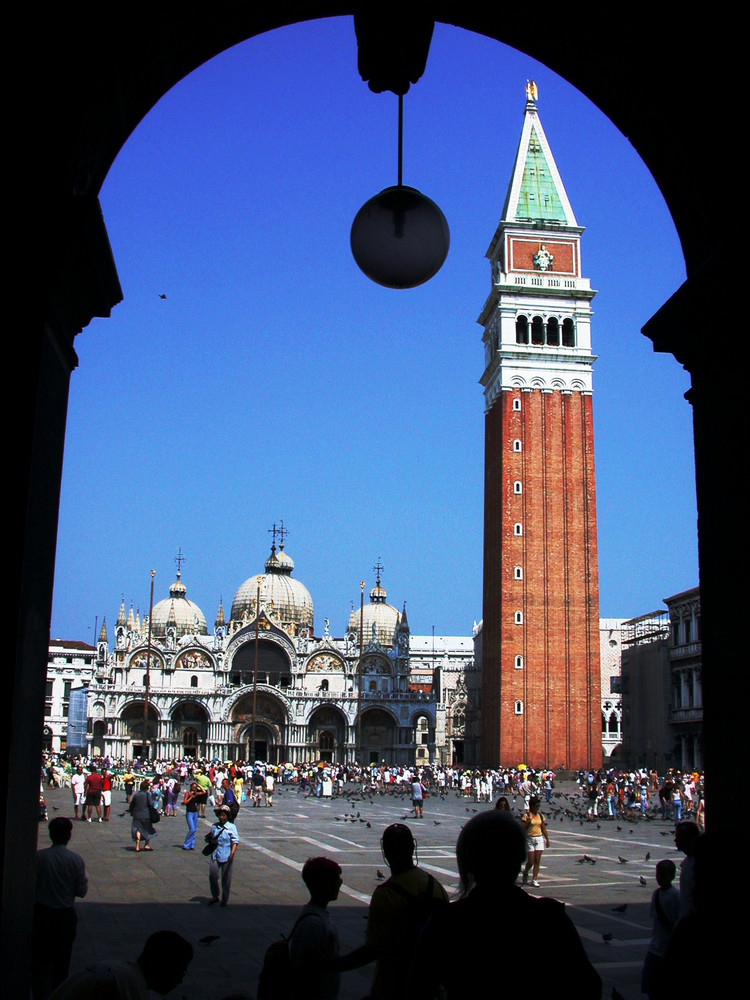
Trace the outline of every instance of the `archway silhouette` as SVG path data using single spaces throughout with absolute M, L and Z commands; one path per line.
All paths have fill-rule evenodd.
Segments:
M 19 984 L 25 982 L 30 904 L 27 881 L 36 822 L 35 809 L 60 476 L 69 375 L 75 363 L 73 339 L 94 315 L 107 315 L 121 294 L 97 200 L 102 181 L 128 134 L 169 87 L 214 54 L 259 32 L 301 19 L 351 12 L 350 5 L 277 3 L 270 12 L 237 2 L 216 9 L 200 4 L 163 5 L 151 12 L 145 32 L 138 11 L 121 15 L 115 31 L 85 8 L 48 10 L 41 25 L 28 13 L 18 14 L 21 64 L 35 67 L 35 83 L 47 100 L 31 103 L 17 134 L 28 161 L 38 168 L 19 177 L 19 202 L 29 208 L 19 230 L 32 250 L 25 259 L 33 294 L 28 299 L 21 359 L 13 374 L 19 385 L 9 461 L 17 476 L 17 550 L 12 554 L 9 576 L 17 583 L 11 596 L 11 619 L 16 625 L 16 652 L 3 707 L 7 734 L 3 944 L 17 959 L 12 965 Z M 672 353 L 691 372 L 694 415 L 704 662 L 718 667 L 704 672 L 706 762 L 710 796 L 728 800 L 731 790 L 717 762 L 740 757 L 738 734 L 730 729 L 719 735 L 722 704 L 737 693 L 736 660 L 723 619 L 724 591 L 736 579 L 737 542 L 745 534 L 735 439 L 726 430 L 742 427 L 740 393 L 724 391 L 726 361 L 706 348 L 704 329 L 724 273 L 728 235 L 715 193 L 723 188 L 722 164 L 711 142 L 695 142 L 695 136 L 732 134 L 729 101 L 714 99 L 703 84 L 710 67 L 726 80 L 732 42 L 711 23 L 675 25 L 671 12 L 650 11 L 647 31 L 637 18 L 612 27 L 574 23 L 567 32 L 557 21 L 529 29 L 527 10 L 467 13 L 458 3 L 435 4 L 439 19 L 511 44 L 546 63 L 590 98 L 632 142 L 659 183 L 679 233 L 689 279 L 644 328 L 658 350 Z M 672 80 L 672 98 L 665 124 L 664 80 Z M 723 821 L 718 808 L 711 818 L 720 831 Z

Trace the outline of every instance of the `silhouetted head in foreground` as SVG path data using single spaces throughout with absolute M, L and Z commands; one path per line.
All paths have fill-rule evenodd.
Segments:
M 342 882 L 342 869 L 334 860 L 324 857 L 316 857 L 307 860 L 302 869 L 302 878 L 310 894 L 312 901 L 324 907 L 330 902 L 337 898 Z
M 701 835 L 700 829 L 695 822 L 689 821 L 682 821 L 676 825 L 674 842 L 677 849 L 683 852 L 686 856 L 690 857 L 695 854 L 696 846 L 698 840 Z
M 460 895 L 465 896 L 475 885 L 492 889 L 505 888 L 513 884 L 526 858 L 526 843 L 523 829 L 510 813 L 497 809 L 476 815 L 463 828 L 459 835 L 456 847 L 456 853 L 460 882 Z
M 656 881 L 660 888 L 668 888 L 673 882 L 676 875 L 676 864 L 670 859 L 666 859 L 658 862 L 655 867 Z
M 381 842 L 382 854 L 394 873 L 403 871 L 413 867 L 413 857 L 415 849 L 415 842 L 410 828 L 403 823 L 394 823 L 385 829 Z
M 193 949 L 190 943 L 176 932 L 166 930 L 153 933 L 146 941 L 142 952 L 137 961 L 151 990 L 163 995 L 169 992 L 181 982 L 193 956 Z
M 63 817 L 55 817 L 48 825 L 48 830 L 50 838 L 53 844 L 62 845 L 66 845 L 70 840 L 72 835 L 73 825 L 70 819 Z

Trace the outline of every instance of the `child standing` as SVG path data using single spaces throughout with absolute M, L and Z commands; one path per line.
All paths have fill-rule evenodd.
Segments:
M 652 895 L 650 913 L 652 921 L 652 933 L 642 972 L 641 991 L 649 996 L 650 1000 L 661 1000 L 669 995 L 663 980 L 663 958 L 672 931 L 680 916 L 680 893 L 672 884 L 676 875 L 676 866 L 672 860 L 662 860 L 656 864 L 656 879 L 658 887 Z

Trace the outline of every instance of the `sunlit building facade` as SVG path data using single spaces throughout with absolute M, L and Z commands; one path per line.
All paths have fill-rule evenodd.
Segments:
M 361 612 L 353 612 L 344 636 L 332 636 L 327 618 L 322 633 L 315 630 L 313 600 L 305 585 L 293 576 L 294 564 L 282 545 L 274 543 L 263 573 L 249 577 L 236 591 L 228 619 L 220 603 L 211 634 L 201 609 L 189 599 L 179 571 L 167 597 L 155 604 L 149 622 L 121 606 L 111 637 L 105 621 L 99 636 L 89 692 L 90 750 L 115 759 L 196 757 L 284 762 L 373 760 L 406 765 L 434 760 L 437 705 L 435 685 L 413 683 L 407 615 L 389 604 L 379 575 Z

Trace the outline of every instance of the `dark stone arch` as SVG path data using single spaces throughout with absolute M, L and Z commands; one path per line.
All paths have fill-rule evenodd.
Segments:
M 348 722 L 344 713 L 334 705 L 325 704 L 318 707 L 311 713 L 307 728 L 307 749 L 309 759 L 317 759 L 329 762 L 344 763 L 347 753 Z
M 2 703 L 6 786 L 22 789 L 21 800 L 5 806 L 1 834 L 5 845 L 3 941 L 13 956 L 10 993 L 21 995 L 26 987 L 31 903 L 24 876 L 33 862 L 35 786 L 42 727 L 45 675 L 65 420 L 70 373 L 76 365 L 73 338 L 95 316 L 106 316 L 122 296 L 97 198 L 98 191 L 121 146 L 147 112 L 171 86 L 218 52 L 260 32 L 302 20 L 352 13 L 353 5 L 321 2 L 251 5 L 239 0 L 216 5 L 188 2 L 155 4 L 145 24 L 137 7 L 119 10 L 116 30 L 86 4 L 49 6 L 41 19 L 35 7 L 14 8 L 10 30 L 20 66 L 35 68 L 23 90 L 14 93 L 9 139 L 19 164 L 14 173 L 14 201 L 25 208 L 15 240 L 27 285 L 19 331 L 8 364 L 18 387 L 7 461 L 14 471 L 12 523 L 18 526 L 6 573 L 15 583 L 9 603 L 16 648 Z M 434 4 L 437 19 L 500 40 L 540 60 L 588 96 L 629 139 L 659 184 L 678 232 L 689 279 L 643 328 L 657 350 L 673 354 L 691 373 L 696 465 L 704 660 L 725 665 L 704 679 L 704 729 L 709 795 L 726 802 L 734 792 L 720 760 L 743 758 L 739 730 L 722 730 L 722 707 L 736 697 L 737 657 L 723 620 L 726 585 L 735 578 L 738 547 L 725 541 L 744 537 L 745 503 L 731 427 L 740 427 L 745 416 L 742 394 L 725 390 L 725 360 L 705 345 L 705 325 L 724 277 L 729 237 L 722 201 L 713 194 L 725 189 L 724 162 L 712 141 L 696 142 L 694 137 L 732 135 L 736 68 L 745 64 L 739 56 L 739 32 L 728 32 L 719 10 L 695 19 L 676 19 L 670 8 L 650 10 L 647 26 L 641 18 L 581 19 L 539 21 L 529 33 L 527 8 L 462 5 L 454 1 Z M 718 832 L 731 820 L 715 809 L 711 827 Z M 721 490 L 716 489 L 716 467 L 725 472 Z
M 521 314 L 516 318 L 516 343 L 527 345 L 529 342 L 529 323 L 527 315 Z
M 258 683 L 284 687 L 290 686 L 292 677 L 292 663 L 287 649 L 277 642 L 265 641 L 261 638 L 257 646 L 257 675 Z M 256 660 L 256 648 L 254 639 L 245 643 L 235 650 L 231 660 L 229 675 L 229 681 L 232 686 L 241 686 L 253 683 Z
M 170 714 L 170 718 L 173 723 L 188 723 L 192 724 L 201 723 L 207 723 L 210 718 L 210 714 L 206 706 L 197 701 L 188 698 L 180 701 L 174 706 Z

